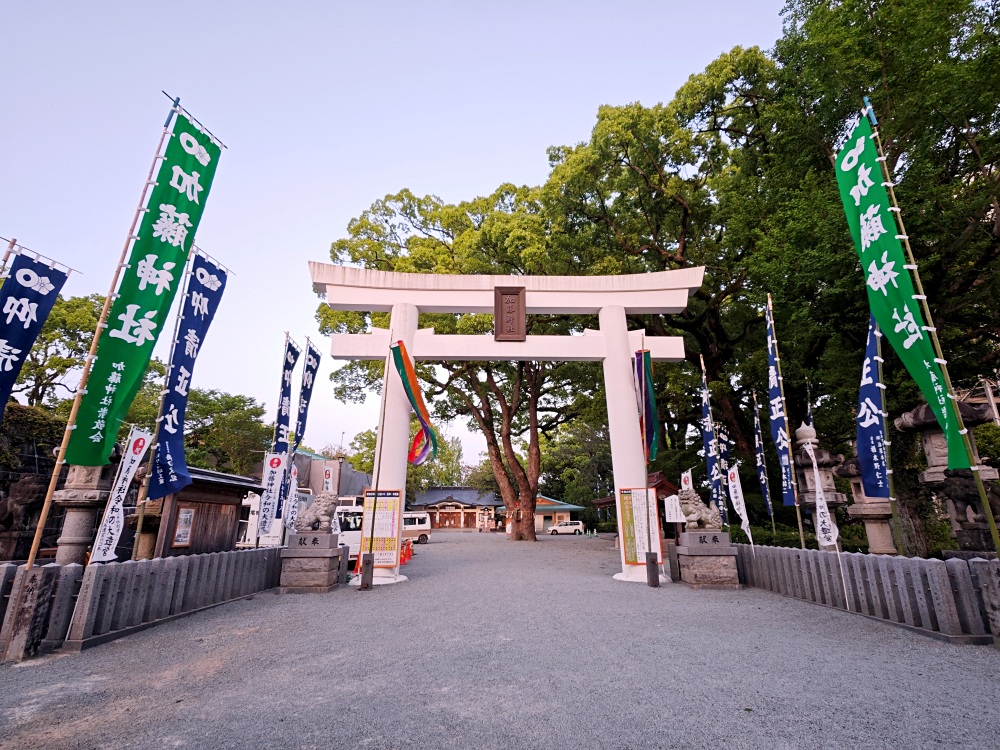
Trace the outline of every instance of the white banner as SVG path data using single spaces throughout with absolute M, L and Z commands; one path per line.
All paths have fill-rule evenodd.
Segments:
M 323 490 L 326 492 L 330 492 L 333 490 L 332 471 L 331 467 L 324 467 L 323 484 Z
M 810 458 L 812 465 L 815 491 L 816 509 L 814 519 L 815 530 L 818 543 L 822 546 L 835 546 L 839 537 L 839 532 L 835 522 L 830 513 L 821 483 L 821 478 L 812 443 L 806 442 L 803 447 Z
M 751 530 L 740 479 L 738 471 L 738 465 L 728 468 L 728 483 L 730 499 L 735 509 L 741 520 L 741 528 L 747 536 L 752 546 L 753 544 Z
M 286 498 L 286 511 L 284 515 L 284 520 L 286 527 L 290 530 L 294 530 L 299 507 L 298 492 L 298 473 L 297 466 L 293 460 L 291 467 L 291 477 L 289 485 L 288 494 Z
M 153 437 L 150 433 L 131 427 L 126 450 L 122 457 L 111 493 L 92 550 L 90 562 L 106 562 L 118 559 L 115 550 L 123 528 L 124 520 L 123 504 L 130 485 Z
M 283 481 L 287 454 L 266 453 L 264 459 L 263 474 L 262 479 L 263 491 L 261 495 L 260 510 L 258 520 L 258 537 L 264 536 L 270 533 L 275 514 L 280 487 Z
M 692 470 L 690 469 L 682 473 L 681 478 L 681 483 L 680 490 L 693 490 L 693 485 Z
M 664 518 L 665 522 L 672 523 L 683 523 L 687 520 L 681 508 L 678 495 L 670 495 L 664 499 L 664 510 L 665 514 Z

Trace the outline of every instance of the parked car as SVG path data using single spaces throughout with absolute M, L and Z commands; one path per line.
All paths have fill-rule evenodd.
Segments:
M 580 521 L 563 521 L 551 527 L 548 532 L 551 535 L 564 534 L 583 535 L 585 530 L 584 524 Z

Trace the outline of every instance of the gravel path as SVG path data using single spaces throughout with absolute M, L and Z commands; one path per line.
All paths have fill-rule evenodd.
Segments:
M 75 655 L 57 655 L 0 668 L 0 748 L 436 748 L 856 748 L 1000 747 L 1000 652 L 992 647 L 953 646 L 859 617 L 760 591 L 696 591 L 670 583 L 658 589 L 610 579 L 620 565 L 609 540 L 548 536 L 536 544 L 508 542 L 503 536 L 441 532 L 405 567 L 409 582 L 364 592 L 343 588 L 326 595 L 280 597 L 270 593 L 226 605 Z

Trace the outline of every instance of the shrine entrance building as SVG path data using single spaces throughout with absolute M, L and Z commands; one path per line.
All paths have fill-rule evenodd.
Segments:
M 415 274 L 379 271 L 314 262 L 309 263 L 313 287 L 335 311 L 390 312 L 389 329 L 374 328 L 365 334 L 332 334 L 331 357 L 337 360 L 371 360 L 387 362 L 373 474 L 377 479 L 376 490 L 405 488 L 409 439 L 410 407 L 401 379 L 392 375 L 390 344 L 401 340 L 414 360 L 434 362 L 455 361 L 601 361 L 603 365 L 619 531 L 624 530 L 621 489 L 644 487 L 647 476 L 633 376 L 634 353 L 647 348 L 654 362 L 678 362 L 684 359 L 684 346 L 681 337 L 647 337 L 642 330 L 627 330 L 626 314 L 678 314 L 686 308 L 690 295 L 703 284 L 704 267 L 652 273 L 614 276 L 515 276 Z M 494 314 L 496 290 L 523 288 L 524 315 L 569 314 L 598 316 L 600 329 L 569 336 L 527 336 L 521 341 L 499 341 L 489 335 L 436 335 L 432 329 L 418 329 L 419 313 Z M 621 544 L 622 573 L 615 578 L 646 582 L 646 565 L 626 562 L 625 543 Z M 402 579 L 397 568 L 376 570 L 376 577 Z

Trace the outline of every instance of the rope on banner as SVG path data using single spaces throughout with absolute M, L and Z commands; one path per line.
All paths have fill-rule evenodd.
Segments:
M 0 241 L 8 242 L 8 246 L 4 254 L 2 262 L 2 266 L 5 270 L 10 255 L 18 255 L 24 252 L 32 254 L 36 260 L 47 263 L 51 268 L 69 273 L 81 273 L 80 271 L 69 266 L 44 254 L 19 244 L 16 239 L 10 239 L 0 236 Z
M 210 137 L 223 148 L 229 149 L 224 143 L 185 108 L 179 105 L 179 97 L 176 99 L 162 90 L 160 91 L 169 99 L 174 102 L 174 111 L 184 114 L 188 119 L 197 124 L 202 131 Z

